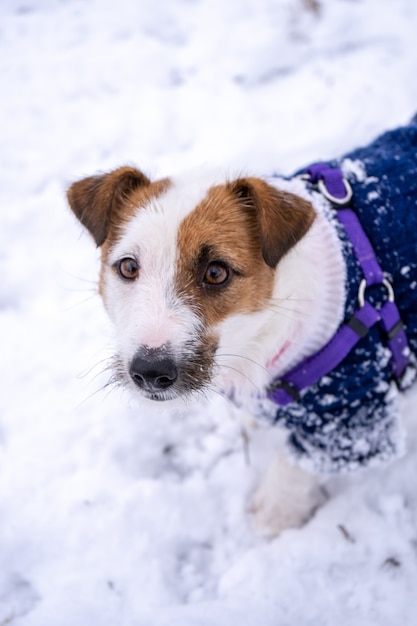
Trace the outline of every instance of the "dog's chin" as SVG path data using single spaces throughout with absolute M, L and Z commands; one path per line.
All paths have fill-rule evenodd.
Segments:
M 182 410 L 191 406 L 201 400 L 201 396 L 205 395 L 204 390 L 180 391 L 168 390 L 157 392 L 150 392 L 139 388 L 133 385 L 129 385 L 130 390 L 133 394 L 135 400 L 143 406 L 151 409 L 158 405 L 158 410 L 162 408 L 168 411 L 173 411 Z
M 143 391 L 138 390 L 141 397 L 152 402 L 165 403 L 169 403 L 174 402 L 180 400 L 181 396 L 172 392 L 171 393 L 167 392 L 151 392 Z

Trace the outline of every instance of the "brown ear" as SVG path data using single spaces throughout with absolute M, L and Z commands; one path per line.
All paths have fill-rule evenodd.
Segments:
M 270 267 L 275 268 L 280 260 L 307 232 L 314 220 L 315 214 L 311 204 L 307 201 L 300 197 L 285 191 L 278 190 L 261 179 L 249 177 L 235 180 L 229 184 L 229 188 L 246 209 L 255 211 L 258 224 L 261 247 L 264 260 Z
M 124 204 L 131 193 L 139 187 L 149 185 L 150 181 L 141 171 L 131 167 L 121 167 L 109 173 L 86 178 L 72 184 L 66 193 L 70 207 L 82 224 L 89 230 L 98 246 L 102 245 L 106 239 L 112 223 L 116 223 Z

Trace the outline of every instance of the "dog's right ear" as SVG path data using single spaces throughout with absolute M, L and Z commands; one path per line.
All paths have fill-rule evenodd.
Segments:
M 280 260 L 306 233 L 315 219 L 315 212 L 311 203 L 296 195 L 276 188 L 259 178 L 245 177 L 233 181 L 228 184 L 229 189 L 240 202 L 245 209 L 255 214 L 258 225 L 260 242 L 263 256 L 265 261 L 271 268 L 275 268 Z
M 149 185 L 151 181 L 138 169 L 131 167 L 122 167 L 108 173 L 85 178 L 72 184 L 67 191 L 67 197 L 70 207 L 78 219 L 89 230 L 99 248 L 104 243 L 112 225 L 116 225 L 120 219 L 120 215 L 124 205 L 131 193 L 140 187 Z

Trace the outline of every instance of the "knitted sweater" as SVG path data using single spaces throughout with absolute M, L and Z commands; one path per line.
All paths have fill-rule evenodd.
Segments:
M 362 466 L 374 465 L 398 456 L 403 450 L 403 437 L 395 399 L 397 388 L 392 379 L 390 356 L 379 323 L 359 342 L 354 350 L 331 372 L 302 393 L 299 400 L 277 410 L 275 420 L 281 422 L 290 430 L 289 445 L 298 462 L 310 469 L 327 472 L 349 471 Z M 341 168 L 353 187 L 354 209 L 375 251 L 379 264 L 393 286 L 397 305 L 406 328 L 406 333 L 414 361 L 417 354 L 417 117 L 407 126 L 384 134 L 367 147 L 356 150 L 329 165 Z M 362 274 L 342 225 L 338 225 L 347 271 L 345 319 L 350 319 L 357 307 L 357 295 Z M 368 288 L 366 294 L 372 305 L 382 301 L 386 296 L 383 287 Z

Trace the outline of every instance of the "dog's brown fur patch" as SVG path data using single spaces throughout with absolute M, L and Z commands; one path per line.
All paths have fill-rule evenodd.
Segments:
M 178 234 L 177 290 L 188 297 L 205 321 L 206 327 L 212 327 L 233 314 L 261 310 L 272 296 L 275 266 L 284 255 L 306 232 L 314 219 L 314 211 L 309 203 L 290 194 L 278 191 L 260 179 L 246 178 L 210 188 L 206 197 L 181 223 Z M 213 287 L 202 284 L 201 275 L 205 269 L 199 266 L 214 261 L 223 261 L 232 268 L 232 278 L 225 286 Z
M 97 175 L 85 178 L 72 184 L 66 193 L 70 207 L 80 221 L 90 232 L 99 248 L 106 240 L 110 231 L 118 225 L 123 217 L 123 212 L 129 197 L 136 189 L 149 186 L 151 181 L 139 170 L 126 166 L 105 174 Z

